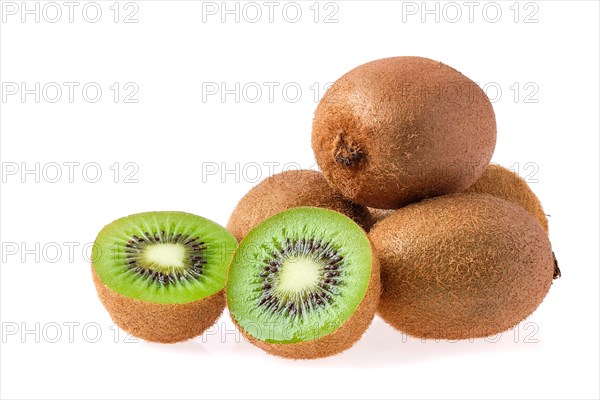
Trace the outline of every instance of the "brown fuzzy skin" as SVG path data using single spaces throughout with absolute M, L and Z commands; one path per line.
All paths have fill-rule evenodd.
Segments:
M 380 265 L 376 255 L 373 251 L 372 256 L 371 275 L 367 290 L 360 304 L 352 316 L 334 332 L 314 340 L 290 344 L 275 344 L 256 339 L 239 326 L 236 321 L 232 318 L 235 325 L 249 342 L 271 354 L 285 358 L 294 359 L 316 359 L 331 356 L 347 350 L 357 342 L 370 325 L 377 310 L 381 293 L 380 274 Z
M 239 242 L 254 227 L 269 217 L 291 208 L 305 206 L 312 206 L 330 209 L 341 213 L 351 218 L 368 232 L 371 226 L 371 216 L 366 207 L 351 202 L 345 199 L 331 188 L 320 172 L 308 170 L 290 170 L 272 176 L 264 180 L 254 187 L 241 199 L 230 217 L 227 228 Z
M 476 181 L 490 161 L 496 142 L 496 122 L 491 103 L 483 91 L 471 80 L 445 64 L 421 57 L 395 57 L 373 61 L 355 68 L 337 80 L 324 96 L 316 109 L 312 131 L 312 145 L 318 164 L 329 184 L 347 198 L 357 203 L 376 208 L 394 209 L 423 198 L 463 191 Z
M 525 181 L 517 174 L 499 165 L 494 164 L 490 164 L 479 179 L 465 191 L 467 192 L 487 194 L 513 202 L 520 205 L 536 217 L 546 232 L 548 234 L 548 221 L 540 201 Z
M 547 235 L 534 217 L 523 208 L 509 201 L 487 195 L 470 193 L 449 195 L 413 204 L 398 210 L 375 226 L 369 235 L 379 255 L 382 271 L 381 275 L 383 292 L 379 308 L 379 315 L 392 326 L 410 335 L 421 338 L 462 339 L 488 336 L 510 329 L 531 314 L 543 300 L 551 285 L 554 273 L 553 253 Z
M 127 297 L 114 291 L 105 285 L 92 267 L 93 280 L 95 284 L 99 298 L 115 323 L 122 329 L 130 333 L 134 336 L 148 341 L 164 343 L 173 343 L 183 341 L 200 335 L 208 328 L 213 325 L 222 313 L 226 302 L 223 289 L 214 295 L 193 302 L 182 304 L 165 304 L 153 303 Z
M 507 200 L 520 205 L 535 216 L 542 225 L 542 226 L 548 234 L 548 219 L 539 199 L 524 180 L 519 175 L 508 169 L 496 164 L 489 164 L 481 176 L 475 183 L 465 190 L 466 193 L 478 193 L 487 194 Z M 395 209 L 380 209 L 368 207 L 372 219 L 373 225 L 384 219 L 393 213 Z
M 380 209 L 376 208 L 368 207 L 369 212 L 370 212 L 373 224 L 374 225 L 380 221 L 384 219 L 390 215 L 396 210 L 392 209 Z

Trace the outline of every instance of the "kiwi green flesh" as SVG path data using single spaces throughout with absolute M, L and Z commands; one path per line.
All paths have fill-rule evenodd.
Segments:
M 334 211 L 311 207 L 301 207 L 287 210 L 267 219 L 250 231 L 240 243 L 230 267 L 227 285 L 227 302 L 232 318 L 248 335 L 265 342 L 279 344 L 297 343 L 313 340 L 335 332 L 353 315 L 366 293 L 371 273 L 372 254 L 370 244 L 364 231 L 348 217 Z
M 113 290 L 127 297 L 155 303 L 168 304 L 182 304 L 198 300 L 213 295 L 224 288 L 228 265 L 233 255 L 237 243 L 234 237 L 223 227 L 205 218 L 184 212 L 146 212 L 125 217 L 117 220 L 103 228 L 95 241 L 92 252 L 92 264 L 103 283 Z

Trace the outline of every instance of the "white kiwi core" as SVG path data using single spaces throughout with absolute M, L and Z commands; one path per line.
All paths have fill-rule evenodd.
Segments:
M 146 247 L 143 252 L 143 256 L 144 264 L 158 267 L 158 269 L 181 269 L 185 268 L 185 264 L 186 250 L 185 246 L 179 243 L 157 243 Z
M 303 257 L 291 257 L 284 261 L 281 268 L 280 278 L 275 291 L 281 292 L 294 293 L 298 294 L 309 291 L 317 286 L 321 277 L 322 265 L 312 259 Z

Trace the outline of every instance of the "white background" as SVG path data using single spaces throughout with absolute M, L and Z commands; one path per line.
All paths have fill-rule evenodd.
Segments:
M 268 5 L 238 3 L 238 14 L 223 15 L 222 2 L 174 1 L 97 2 L 103 14 L 95 24 L 95 6 L 80 1 L 70 23 L 68 6 L 57 2 L 63 18 L 54 23 L 57 7 L 39 2 L 39 23 L 34 14 L 22 16 L 22 4 L 3 1 L 0 47 L 2 192 L 1 197 L 1 397 L 6 398 L 345 398 L 509 398 L 599 398 L 598 120 L 599 100 L 599 7 L 597 2 L 462 3 L 341 1 L 326 3 L 298 2 L 302 14 L 296 23 L 295 4 L 275 3 L 271 23 Z M 296 167 L 315 168 L 310 139 L 312 115 L 326 84 L 357 65 L 374 59 L 398 55 L 419 55 L 446 62 L 484 86 L 494 102 L 498 125 L 498 142 L 493 160 L 526 176 L 550 216 L 550 236 L 563 273 L 537 311 L 514 330 L 493 338 L 453 343 L 407 339 L 377 318 L 357 346 L 338 356 L 316 361 L 292 361 L 275 358 L 248 344 L 235 333 L 227 315 L 205 336 L 172 346 L 133 341 L 117 330 L 95 295 L 88 259 L 89 247 L 100 228 L 118 217 L 148 210 L 180 210 L 196 213 L 225 224 L 238 199 L 268 173 Z M 39 103 L 33 93 L 21 98 L 21 83 L 33 91 L 39 82 Z M 223 83 L 231 94 L 210 94 Z M 96 85 L 103 95 L 94 103 Z M 63 96 L 54 103 L 57 85 Z M 67 84 L 75 88 L 71 103 Z M 254 23 L 258 7 L 263 17 Z M 88 83 L 87 98 L 81 90 Z M 425 7 L 438 13 L 424 14 Z

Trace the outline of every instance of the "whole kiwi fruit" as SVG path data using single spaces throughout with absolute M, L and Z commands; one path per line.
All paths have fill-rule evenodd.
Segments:
M 554 274 L 554 258 L 548 236 L 534 216 L 517 204 L 492 196 L 474 193 L 461 193 L 430 199 L 401 208 L 376 225 L 369 234 L 380 260 L 383 292 L 378 310 L 381 317 L 394 327 L 410 335 L 422 338 L 461 339 L 489 336 L 509 329 L 530 315 L 540 304 L 550 288 Z
M 548 232 L 548 220 L 540 201 L 523 178 L 514 172 L 497 164 L 490 164 L 486 168 L 480 178 L 465 191 L 471 193 L 482 193 L 505 199 L 520 205 L 536 217 L 546 232 Z
M 140 213 L 121 218 L 104 227 L 99 233 L 92 249 L 92 274 L 99 298 L 116 324 L 121 328 L 137 337 L 153 342 L 170 343 L 186 340 L 199 335 L 216 321 L 225 307 L 224 289 L 228 268 L 237 244 L 235 238 L 223 227 L 202 217 L 187 213 L 165 211 Z
M 376 208 L 393 209 L 423 198 L 463 191 L 476 181 L 490 161 L 496 142 L 496 125 L 494 112 L 487 96 L 477 84 L 456 70 L 440 62 L 420 57 L 392 57 L 366 63 L 346 73 L 329 88 L 317 106 L 312 127 L 312 146 L 318 164 L 329 184 L 347 198 L 357 203 Z
M 228 230 L 240 241 L 251 229 L 267 218 L 287 209 L 304 206 L 310 206 L 330 209 L 346 215 L 354 220 L 364 229 L 368 231 L 371 225 L 371 217 L 367 208 L 352 202 L 344 198 L 330 187 L 320 172 L 309 170 L 289 170 L 269 177 L 262 181 L 250 190 L 238 203 L 231 215 L 227 226 Z
M 380 296 L 379 265 L 365 231 L 349 218 L 337 212 L 321 208 L 301 207 L 287 210 L 268 218 L 250 231 L 240 243 L 230 267 L 226 290 L 228 307 L 234 323 L 251 343 L 274 355 L 288 358 L 309 359 L 331 356 L 349 348 L 360 338 L 373 319 Z

